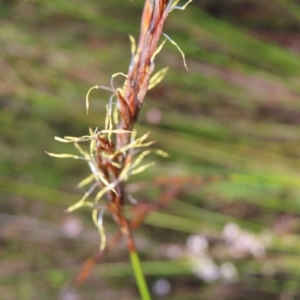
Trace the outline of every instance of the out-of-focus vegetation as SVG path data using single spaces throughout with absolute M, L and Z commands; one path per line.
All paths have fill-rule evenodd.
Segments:
M 138 125 L 140 133 L 151 130 L 151 138 L 157 141 L 157 147 L 169 152 L 170 157 L 138 176 L 130 187 L 136 200 L 155 201 L 161 192 L 153 180 L 159 176 L 164 179 L 176 176 L 178 182 L 185 182 L 186 190 L 163 211 L 152 213 L 135 233 L 145 272 L 155 298 L 178 299 L 293 299 L 300 294 L 299 278 L 300 224 L 300 127 L 300 1 L 218 0 L 195 1 L 183 12 L 174 11 L 168 19 L 165 32 L 180 45 L 186 54 L 189 73 L 185 71 L 180 55 L 174 46 L 168 45 L 159 55 L 157 68 L 169 65 L 170 69 L 164 81 L 148 94 Z M 84 191 L 75 189 L 75 185 L 89 173 L 86 165 L 80 161 L 54 159 L 45 155 L 44 150 L 58 153 L 74 151 L 71 146 L 55 142 L 52 137 L 68 135 L 80 136 L 87 133 L 88 126 L 103 128 L 105 108 L 109 95 L 103 91 L 92 93 L 90 114 L 86 116 L 84 99 L 88 88 L 96 84 L 109 85 L 111 73 L 126 72 L 130 57 L 128 34 L 138 36 L 143 1 L 111 0 L 102 1 L 86 0 L 46 0 L 10 1 L 1 0 L 0 5 L 1 24 L 0 29 L 0 206 L 0 293 L 3 300 L 18 299 L 139 299 L 126 250 L 122 244 L 100 263 L 82 288 L 74 289 L 72 282 L 82 263 L 100 244 L 88 211 L 68 215 L 63 212 L 69 205 L 78 201 Z M 117 228 L 108 217 L 105 221 L 107 236 Z

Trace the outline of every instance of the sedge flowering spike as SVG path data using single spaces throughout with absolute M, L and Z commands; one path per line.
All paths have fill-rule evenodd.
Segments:
M 138 286 L 143 300 L 151 300 L 140 266 L 132 234 L 135 224 L 140 224 L 144 217 L 139 220 L 128 220 L 125 215 L 125 202 L 133 203 L 131 195 L 127 195 L 126 188 L 126 183 L 130 177 L 143 172 L 156 163 L 145 161 L 152 152 L 165 158 L 169 155 L 163 151 L 150 148 L 155 142 L 148 140 L 150 132 L 140 136 L 134 128 L 144 101 L 147 92 L 161 82 L 168 71 L 168 66 L 155 73 L 155 59 L 162 50 L 167 40 L 176 46 L 182 56 L 184 65 L 187 70 L 184 53 L 174 41 L 167 35 L 163 33 L 164 24 L 169 13 L 175 9 L 184 10 L 191 1 L 187 1 L 182 7 L 178 6 L 179 0 L 145 0 L 141 23 L 139 39 L 136 41 L 134 37 L 129 34 L 131 60 L 126 74 L 122 72 L 114 73 L 110 78 L 110 86 L 98 85 L 92 86 L 87 92 L 85 99 L 86 112 L 89 113 L 90 107 L 89 98 L 92 90 L 103 90 L 110 94 L 106 109 L 106 115 L 103 121 L 104 125 L 102 130 L 89 128 L 89 134 L 78 137 L 73 136 L 55 137 L 56 141 L 68 144 L 73 144 L 79 155 L 64 153 L 60 154 L 45 152 L 50 156 L 58 158 L 69 158 L 86 161 L 91 173 L 78 183 L 77 187 L 87 189 L 81 199 L 67 209 L 67 213 L 82 208 L 87 208 L 91 210 L 92 220 L 98 230 L 100 239 L 99 251 L 103 252 L 107 244 L 103 218 L 105 212 L 110 213 L 119 228 L 119 234 L 126 238 Z M 114 81 L 119 76 L 125 80 L 117 87 Z M 164 36 L 163 42 L 159 40 Z

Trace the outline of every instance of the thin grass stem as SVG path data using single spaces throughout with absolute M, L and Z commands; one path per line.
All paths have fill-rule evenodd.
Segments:
M 131 262 L 135 277 L 136 281 L 139 291 L 142 300 L 151 300 L 151 298 L 145 279 L 141 266 L 141 265 L 138 254 L 134 251 L 130 251 L 130 256 Z

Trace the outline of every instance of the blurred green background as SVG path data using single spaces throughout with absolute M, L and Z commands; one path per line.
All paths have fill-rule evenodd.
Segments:
M 138 248 L 154 299 L 192 300 L 197 299 L 299 299 L 300 291 L 300 191 L 299 187 L 300 173 L 300 101 L 300 0 L 269 0 L 194 0 L 185 11 L 175 11 L 170 14 L 164 31 L 177 42 L 186 55 L 189 72 L 184 69 L 180 53 L 169 43 L 157 57 L 156 68 L 171 66 L 163 82 L 148 93 L 139 121 L 139 134 L 151 130 L 151 139 L 158 141 L 156 146 L 170 153 L 169 159 L 154 158 L 160 163 L 133 179 L 130 187 L 137 200 L 155 201 L 162 191 L 152 183 L 157 176 L 185 178 L 186 193 L 175 199 L 165 210 L 152 213 L 135 233 Z M 121 244 L 96 267 L 82 288 L 75 288 L 72 283 L 84 260 L 98 248 L 99 240 L 88 210 L 65 214 L 64 209 L 79 200 L 84 191 L 74 186 L 90 172 L 84 162 L 49 158 L 43 151 L 76 153 L 72 146 L 55 142 L 53 137 L 68 135 L 79 136 L 87 133 L 88 127 L 104 127 L 105 106 L 110 95 L 102 91 L 92 92 L 90 114 L 86 116 L 84 99 L 88 89 L 95 84 L 109 85 L 111 73 L 126 72 L 130 59 L 130 45 L 128 34 L 138 36 L 141 13 L 144 1 L 110 0 L 51 0 L 0 0 L 0 206 L 0 294 L 2 300 L 49 299 L 73 300 L 90 299 L 139 299 L 125 245 Z M 117 228 L 107 215 L 105 222 L 107 235 L 111 236 Z M 203 179 L 205 184 L 194 183 Z

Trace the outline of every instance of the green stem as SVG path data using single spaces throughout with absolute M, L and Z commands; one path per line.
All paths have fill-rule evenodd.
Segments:
M 145 279 L 141 266 L 139 258 L 137 252 L 133 251 L 131 251 L 130 254 L 131 263 L 134 271 L 135 277 L 138 287 L 142 300 L 151 300 L 151 298 Z

